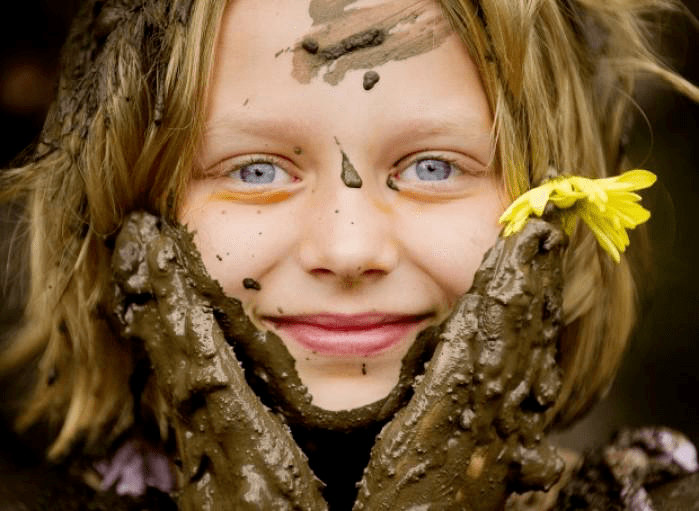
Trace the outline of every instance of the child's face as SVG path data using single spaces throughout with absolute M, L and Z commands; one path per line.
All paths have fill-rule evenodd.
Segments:
M 385 397 L 397 382 L 402 358 L 420 330 L 443 319 L 458 296 L 467 291 L 484 253 L 494 242 L 499 230 L 497 219 L 504 208 L 501 178 L 489 164 L 493 155 L 492 116 L 476 68 L 456 35 L 450 33 L 436 3 L 407 0 L 357 2 L 342 13 L 324 0 L 313 0 L 310 5 L 296 0 L 235 0 L 225 13 L 219 37 L 206 126 L 197 158 L 201 170 L 189 185 L 179 219 L 193 231 L 207 269 L 229 295 L 240 298 L 255 322 L 278 333 L 295 359 L 300 378 L 308 386 L 316 405 L 331 410 L 359 407 Z M 310 35 L 323 48 L 348 36 L 391 23 L 369 46 L 327 62 L 300 46 Z M 362 58 L 385 49 L 385 58 L 366 60 L 381 79 L 370 90 L 363 88 Z M 317 77 L 308 74 L 313 62 L 321 64 Z M 361 185 L 347 173 L 350 166 L 360 175 Z M 349 72 L 330 74 L 349 62 Z

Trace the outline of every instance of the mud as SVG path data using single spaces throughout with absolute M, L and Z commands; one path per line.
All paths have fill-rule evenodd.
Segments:
M 261 285 L 255 280 L 251 278 L 245 278 L 243 281 L 243 286 L 245 289 L 256 290 L 261 290 Z
M 332 412 L 316 407 L 295 371 L 294 361 L 276 334 L 257 329 L 236 299 L 225 297 L 219 285 L 208 276 L 189 233 L 142 213 L 129 218 L 116 241 L 113 264 L 116 282 L 114 310 L 124 337 L 145 344 L 158 386 L 169 407 L 165 415 L 177 438 L 180 509 L 220 508 L 224 502 L 236 508 L 291 509 L 326 509 L 320 487 L 299 444 L 307 451 L 318 449 L 319 435 L 328 435 L 336 445 L 348 434 L 359 434 L 369 448 L 379 427 L 385 424 L 371 451 L 361 483 L 354 510 L 405 509 L 436 504 L 442 509 L 500 510 L 509 491 L 546 488 L 555 482 L 563 464 L 552 449 L 541 442 L 547 424 L 545 415 L 557 396 L 561 374 L 555 360 L 561 305 L 561 258 L 566 238 L 559 229 L 541 220 L 531 220 L 520 235 L 498 241 L 486 256 L 470 291 L 460 299 L 452 315 L 442 324 L 422 332 L 403 361 L 399 383 L 386 398 L 358 409 Z M 339 501 L 347 509 L 353 500 L 355 480 L 348 474 L 347 488 Z M 320 470 L 327 481 L 345 472 L 333 462 Z
M 499 510 L 510 490 L 546 489 L 556 482 L 564 465 L 553 448 L 541 442 L 546 425 L 545 411 L 553 405 L 559 389 L 561 374 L 556 362 L 556 344 L 561 321 L 561 260 L 566 241 L 563 232 L 542 221 L 530 221 L 517 237 L 499 240 L 487 254 L 475 276 L 472 288 L 458 302 L 452 314 L 440 327 L 440 343 L 424 375 L 416 383 L 413 398 L 387 425 L 379 435 L 363 478 L 354 510 L 381 510 L 429 507 L 435 502 L 444 503 L 438 509 Z
M 167 406 L 163 417 L 174 431 L 177 446 L 178 508 L 184 510 L 215 509 L 293 509 L 324 510 L 327 506 L 321 495 L 321 484 L 309 468 L 306 457 L 294 441 L 287 427 L 280 418 L 269 412 L 247 384 L 243 370 L 226 341 L 207 296 L 210 287 L 215 289 L 195 251 L 189 233 L 160 224 L 156 218 L 145 214 L 135 214 L 129 218 L 116 240 L 113 263 L 116 282 L 114 310 L 124 337 L 145 345 L 159 390 Z
M 341 151 L 342 157 L 342 163 L 341 178 L 346 187 L 353 188 L 361 188 L 362 184 L 362 180 L 360 176 L 351 162 L 344 151 Z
M 389 175 L 386 181 L 386 185 L 391 189 L 396 191 L 400 191 L 400 190 L 392 176 Z
M 407 8 L 402 0 L 396 0 L 363 7 L 353 6 L 359 0 L 311 0 L 309 7 L 309 14 L 313 21 L 312 30 L 294 48 L 292 76 L 302 83 L 308 83 L 322 72 L 323 80 L 332 85 L 338 84 L 349 70 L 372 69 L 393 60 L 403 60 L 429 51 L 441 45 L 450 32 L 449 24 L 443 17 L 440 10 L 429 2 L 416 2 Z
M 368 71 L 364 74 L 363 79 L 363 88 L 368 91 L 372 89 L 378 82 L 380 78 L 379 74 L 375 71 L 371 70 L 373 71 Z

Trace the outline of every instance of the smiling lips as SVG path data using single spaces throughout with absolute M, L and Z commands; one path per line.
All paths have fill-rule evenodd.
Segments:
M 353 315 L 325 314 L 273 317 L 265 318 L 306 349 L 322 355 L 357 356 L 367 357 L 379 354 L 401 343 L 408 335 L 413 334 L 416 327 L 430 315 L 401 315 L 373 313 Z

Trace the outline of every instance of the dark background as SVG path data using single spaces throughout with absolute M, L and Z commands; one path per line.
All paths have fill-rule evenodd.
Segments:
M 633 131 L 629 152 L 634 166 L 647 168 L 658 174 L 660 180 L 644 197 L 653 214 L 649 225 L 654 270 L 640 274 L 640 285 L 647 289 L 640 295 L 641 316 L 636 333 L 618 377 L 607 398 L 571 429 L 559 435 L 560 441 L 572 447 L 583 448 L 601 444 L 621 425 L 663 424 L 683 431 L 699 444 L 699 340 L 696 335 L 699 325 L 699 242 L 696 235 L 699 218 L 699 153 L 698 106 L 657 84 L 643 83 L 639 90 L 638 101 L 647 119 L 640 117 Z M 65 37 L 68 23 L 78 4 L 78 0 L 22 0 L 11 3 L 13 12 L 5 10 L 0 19 L 0 169 L 10 166 L 13 158 L 32 142 L 40 130 L 46 110 L 54 92 L 59 49 Z M 8 333 L 18 314 L 23 282 L 18 273 L 6 271 L 8 257 L 19 254 L 16 244 L 11 243 L 17 211 L 6 207 L 0 210 L 0 338 Z M 670 18 L 660 39 L 662 53 L 672 65 L 694 83 L 699 83 L 697 28 L 687 21 Z M 8 408 L 10 397 L 0 389 L 0 417 Z M 686 6 L 699 15 L 699 0 L 686 0 Z M 0 433 L 2 437 L 3 422 L 0 418 Z

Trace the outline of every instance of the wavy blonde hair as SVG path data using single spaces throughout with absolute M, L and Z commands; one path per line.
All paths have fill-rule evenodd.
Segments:
M 205 95 L 213 61 L 216 33 L 227 0 L 123 1 L 86 3 L 64 49 L 63 70 L 57 99 L 52 107 L 33 158 L 26 165 L 6 171 L 1 178 L 0 199 L 26 199 L 31 283 L 23 329 L 0 362 L 5 371 L 38 357 L 36 386 L 19 421 L 20 427 L 44 418 L 61 429 L 48 454 L 52 459 L 66 453 L 77 439 L 84 438 L 88 446 L 114 437 L 134 423 L 134 400 L 128 383 L 135 367 L 132 347 L 111 332 L 104 309 L 111 289 L 110 242 L 126 214 L 136 209 L 145 209 L 172 221 L 192 165 L 195 143 L 203 123 Z M 620 144 L 636 78 L 642 72 L 656 75 L 697 100 L 699 91 L 660 63 L 650 49 L 647 14 L 680 9 L 672 0 L 441 0 L 444 12 L 469 49 L 480 72 L 495 118 L 498 165 L 503 169 L 513 198 L 541 180 L 551 167 L 562 172 L 598 177 L 614 174 L 625 167 Z M 560 352 L 565 374 L 563 390 L 551 422 L 572 420 L 598 398 L 610 384 L 628 340 L 634 317 L 634 286 L 627 261 L 612 263 L 588 231 L 581 227 L 573 236 L 565 263 L 566 283 L 564 298 L 565 323 Z

